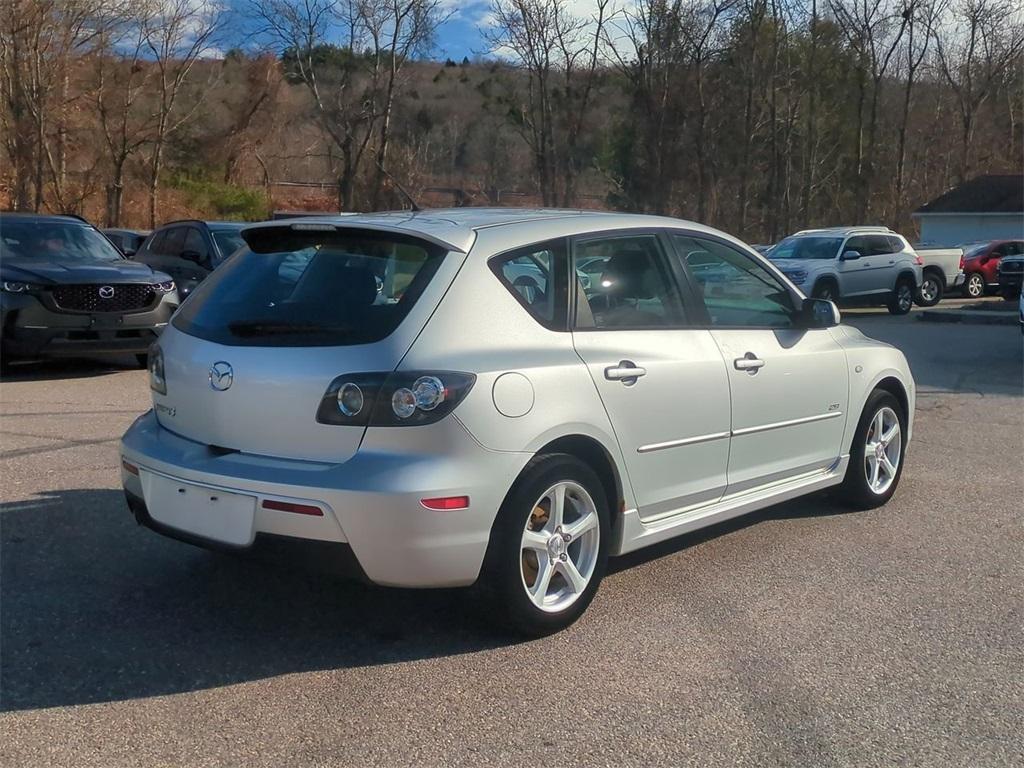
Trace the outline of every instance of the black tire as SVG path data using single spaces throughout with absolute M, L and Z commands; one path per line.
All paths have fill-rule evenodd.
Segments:
M 939 303 L 943 297 L 944 293 L 944 278 L 938 274 L 932 271 L 924 272 L 921 286 L 918 289 L 914 300 L 917 305 L 923 307 L 932 307 Z
M 536 457 L 527 465 L 506 496 L 493 526 L 480 584 L 484 599 L 488 601 L 487 609 L 498 623 L 518 634 L 536 637 L 548 635 L 568 627 L 582 615 L 594 597 L 606 569 L 610 536 L 610 516 L 608 503 L 600 480 L 589 466 L 575 457 L 567 454 L 549 454 Z M 549 488 L 562 481 L 571 481 L 583 487 L 593 500 L 599 520 L 599 542 L 596 562 L 588 584 L 572 603 L 559 612 L 544 612 L 528 598 L 524 582 L 522 538 L 524 531 L 538 500 Z
M 909 313 L 913 306 L 916 287 L 912 278 L 906 277 L 901 277 L 897 279 L 895 288 L 887 305 L 890 314 L 897 315 L 905 315 Z
M 834 281 L 830 279 L 822 279 L 815 283 L 811 293 L 811 297 L 817 299 L 821 299 L 833 301 L 838 301 L 839 295 L 838 287 Z
M 136 363 L 140 369 L 144 369 L 148 368 L 148 354 L 146 353 L 135 354 Z
M 984 296 L 986 291 L 986 284 L 983 275 L 977 272 L 972 272 L 967 275 L 963 288 L 963 295 L 969 298 L 979 298 Z
M 860 419 L 851 445 L 849 462 L 843 482 L 838 491 L 839 500 L 852 508 L 863 510 L 871 509 L 884 505 L 894 494 L 901 478 L 906 456 L 907 424 L 907 416 L 898 399 L 885 390 L 875 389 L 868 398 Z M 884 408 L 889 408 L 897 415 L 900 428 L 900 453 L 895 475 L 885 492 L 877 493 L 871 488 L 865 467 L 866 463 L 865 448 L 869 431 L 876 414 Z

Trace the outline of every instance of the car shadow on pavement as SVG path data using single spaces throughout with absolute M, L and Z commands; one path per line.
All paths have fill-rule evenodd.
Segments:
M 10 711 L 121 700 L 198 690 L 297 672 L 381 664 L 471 652 L 516 642 L 489 627 L 480 615 L 474 594 L 467 590 L 401 590 L 370 587 L 313 571 L 207 551 L 164 538 L 134 524 L 119 490 L 71 490 L 49 492 L 24 502 L 0 504 L 2 560 L 0 578 L 0 711 Z
M 46 360 L 37 362 L 15 362 L 5 366 L 0 375 L 0 381 L 7 382 L 61 380 L 97 377 L 120 371 L 140 369 L 133 356 L 120 356 L 115 358 L 105 359 L 83 359 L 75 358 Z

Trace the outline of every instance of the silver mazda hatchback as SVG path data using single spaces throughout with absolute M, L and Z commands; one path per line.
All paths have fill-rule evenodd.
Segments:
M 518 631 L 538 635 L 564 628 L 584 612 L 606 570 L 606 559 L 776 503 L 836 485 L 842 501 L 862 509 L 884 504 L 897 488 L 911 434 L 915 390 L 902 353 L 841 324 L 833 303 L 805 298 L 775 267 L 737 239 L 703 226 L 669 218 L 596 212 L 472 208 L 280 221 L 245 229 L 247 246 L 197 287 L 149 354 L 153 409 L 134 423 L 122 440 L 122 478 L 129 505 L 138 522 L 170 537 L 209 547 L 245 550 L 271 541 L 328 550 L 334 561 L 375 584 L 408 587 L 480 586 L 493 611 Z

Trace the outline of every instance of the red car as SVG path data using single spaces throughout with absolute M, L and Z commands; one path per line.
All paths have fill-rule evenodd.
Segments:
M 988 242 L 964 245 L 963 268 L 965 279 L 963 290 L 965 295 L 972 298 L 980 297 L 998 287 L 998 264 L 1004 256 L 1024 254 L 1024 240 L 997 240 Z

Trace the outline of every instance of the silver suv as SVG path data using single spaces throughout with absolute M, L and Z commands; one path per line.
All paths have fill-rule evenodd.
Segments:
M 139 522 L 164 534 L 209 547 L 248 549 L 269 542 L 331 550 L 335 559 L 376 584 L 412 587 L 482 586 L 494 611 L 521 631 L 540 635 L 567 625 L 585 611 L 605 571 L 607 558 L 833 485 L 848 504 L 863 508 L 884 504 L 897 488 L 913 421 L 915 388 L 902 353 L 840 324 L 834 303 L 806 298 L 772 265 L 735 238 L 696 224 L 659 217 L 546 210 L 459 209 L 285 221 L 253 226 L 242 233 L 248 244 L 198 286 L 150 353 L 153 410 L 137 420 L 123 437 L 121 475 L 129 505 Z
M 904 237 L 883 227 L 849 227 L 801 231 L 781 241 L 766 254 L 789 278 L 810 296 L 838 301 L 885 304 L 891 313 L 901 315 L 909 312 L 922 282 L 922 261 Z

